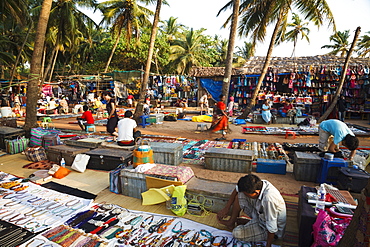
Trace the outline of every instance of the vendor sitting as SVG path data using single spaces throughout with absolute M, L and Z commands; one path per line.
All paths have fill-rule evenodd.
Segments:
M 78 122 L 79 125 L 82 130 L 86 130 L 86 126 L 89 125 L 94 125 L 94 119 L 91 111 L 89 111 L 89 109 L 87 105 L 84 105 L 83 108 L 84 114 L 83 112 L 82 116 L 77 118 Z
M 290 117 L 290 124 L 294 124 L 295 122 L 296 110 L 293 105 L 289 99 L 286 99 L 286 100 L 282 109 L 280 110 L 279 111 L 283 118 L 284 117 Z
M 134 145 L 137 138 L 141 136 L 141 132 L 137 130 L 137 124 L 135 120 L 133 119 L 133 115 L 131 111 L 127 110 L 124 115 L 124 118 L 118 121 L 118 131 L 117 144 L 120 146 L 130 146 Z

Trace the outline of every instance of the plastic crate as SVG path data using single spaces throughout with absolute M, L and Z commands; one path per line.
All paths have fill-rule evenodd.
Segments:
M 257 161 L 257 165 L 256 172 L 261 173 L 284 174 L 283 175 L 287 174 L 286 173 L 286 162 L 285 160 L 281 160 L 265 159 L 258 158 Z

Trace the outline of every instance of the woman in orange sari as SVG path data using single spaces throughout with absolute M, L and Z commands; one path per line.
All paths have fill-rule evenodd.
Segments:
M 225 96 L 221 94 L 220 97 L 220 101 L 217 103 L 215 112 L 214 113 L 211 126 L 210 129 L 211 130 L 214 132 L 218 131 L 222 131 L 222 137 L 218 138 L 215 139 L 218 140 L 226 140 L 225 135 L 226 135 L 226 131 L 228 128 L 228 118 L 226 112 L 226 104 L 224 103 L 225 97 Z

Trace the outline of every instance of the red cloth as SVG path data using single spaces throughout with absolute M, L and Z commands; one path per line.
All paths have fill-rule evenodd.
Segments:
M 224 102 L 220 101 L 217 103 L 217 108 L 219 108 L 219 109 L 224 111 L 225 109 L 226 111 L 226 104 Z
M 293 109 L 293 105 L 291 104 L 287 105 L 289 104 L 284 104 L 282 111 L 282 112 L 286 113 L 289 111 L 287 110 Z
M 87 122 L 85 123 L 90 124 L 94 124 L 94 119 L 92 114 L 91 111 L 86 111 L 82 114 L 81 118 L 86 120 Z
M 133 95 L 128 95 L 127 99 L 133 99 L 134 98 Z

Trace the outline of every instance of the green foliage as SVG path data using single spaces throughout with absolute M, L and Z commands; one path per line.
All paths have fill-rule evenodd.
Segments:
M 330 36 L 330 41 L 334 43 L 335 44 L 329 45 L 325 45 L 320 48 L 332 49 L 330 50 L 333 50 L 329 52 L 328 55 L 335 55 L 339 54 L 342 58 L 343 57 L 348 53 L 350 46 L 349 38 L 350 36 L 350 30 L 345 30 L 344 32 L 338 31 L 334 33 L 334 34 Z

